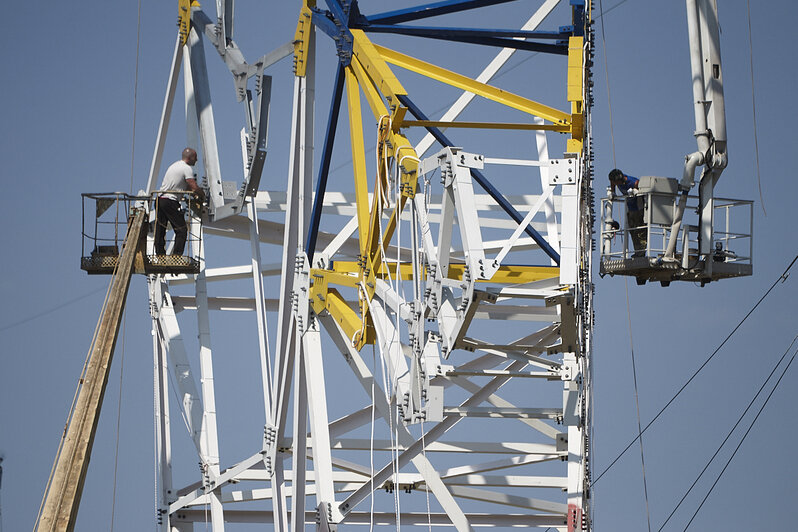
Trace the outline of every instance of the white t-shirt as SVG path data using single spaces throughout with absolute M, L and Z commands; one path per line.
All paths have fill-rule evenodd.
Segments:
M 182 160 L 178 160 L 167 169 L 164 176 L 160 190 L 162 191 L 169 190 L 175 190 L 186 191 L 190 190 L 188 185 L 185 179 L 196 179 L 196 175 L 193 171 L 192 167 Z M 161 197 L 179 201 L 178 195 L 166 193 L 161 195 Z

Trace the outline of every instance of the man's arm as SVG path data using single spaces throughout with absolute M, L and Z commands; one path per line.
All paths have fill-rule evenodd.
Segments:
M 203 189 L 199 187 L 197 183 L 195 178 L 186 178 L 185 180 L 190 191 L 197 195 L 203 202 L 205 198 L 205 194 Z

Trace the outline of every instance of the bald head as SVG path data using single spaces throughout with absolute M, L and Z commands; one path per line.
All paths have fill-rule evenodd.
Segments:
M 182 160 L 191 166 L 194 166 L 197 160 L 197 152 L 193 148 L 187 147 L 182 151 Z

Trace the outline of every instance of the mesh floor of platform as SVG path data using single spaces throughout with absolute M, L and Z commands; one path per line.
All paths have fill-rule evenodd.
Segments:
M 199 272 L 199 262 L 195 259 L 191 257 L 178 255 L 147 255 L 145 265 L 145 271 L 148 273 L 195 273 Z
M 198 273 L 199 269 L 199 263 L 196 259 L 187 256 L 169 255 L 150 255 L 145 257 L 144 268 L 144 272 L 140 271 L 140 265 L 135 273 L 157 273 L 170 274 Z M 101 255 L 81 257 L 81 268 L 89 273 L 97 273 L 108 274 L 113 273 L 119 262 L 119 256 Z

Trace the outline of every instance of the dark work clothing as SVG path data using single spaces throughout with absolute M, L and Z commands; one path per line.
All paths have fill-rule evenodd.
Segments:
M 168 223 L 172 225 L 175 235 L 173 255 L 183 255 L 184 250 L 187 237 L 187 227 L 185 219 L 180 209 L 180 203 L 174 200 L 162 197 L 157 198 L 155 241 L 155 251 L 156 255 L 165 255 L 165 239 Z
M 626 228 L 630 234 L 635 252 L 635 256 L 642 256 L 647 246 L 647 229 L 644 223 L 644 218 L 643 201 L 641 197 L 635 196 L 631 196 L 626 198 Z M 639 179 L 635 177 L 624 174 L 624 182 L 620 184 L 613 182 L 613 188 L 616 186 L 622 195 L 627 196 L 630 190 L 638 188 Z
M 621 184 L 616 184 L 622 196 L 627 196 L 630 189 L 637 189 L 638 187 L 639 179 L 628 175 L 624 174 L 625 182 Z M 627 211 L 636 211 L 641 210 L 639 203 L 639 198 L 635 197 L 627 197 Z
M 644 210 L 632 210 L 627 206 L 626 214 L 627 228 L 630 234 L 635 252 L 641 255 L 645 252 L 647 245 L 647 229 L 644 223 Z

